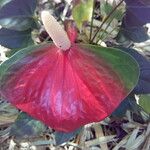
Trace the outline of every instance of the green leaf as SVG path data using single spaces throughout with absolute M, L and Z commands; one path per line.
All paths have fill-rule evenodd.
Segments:
M 80 0 L 80 2 L 75 5 L 72 12 L 73 17 L 76 23 L 78 28 L 81 29 L 82 26 L 85 21 L 91 21 L 93 9 L 93 0 L 88 0 L 84 1 L 84 2 Z
M 139 105 L 148 113 L 150 113 L 150 94 L 146 95 L 141 95 L 139 101 Z
M 11 129 L 10 134 L 16 137 L 17 138 L 25 138 L 31 136 L 37 136 L 46 130 L 46 126 L 42 123 L 41 122 L 34 119 L 25 113 L 21 112 L 23 113 L 20 113 L 17 119 L 13 125 L 12 125 Z
M 89 49 L 95 53 L 98 56 L 104 59 L 111 67 L 115 72 L 117 72 L 123 82 L 125 86 L 129 91 L 133 90 L 133 89 L 136 85 L 138 81 L 139 77 L 139 66 L 135 59 L 130 55 L 128 54 L 127 53 L 115 48 L 111 48 L 103 47 L 92 45 L 81 45 L 85 48 Z M 129 69 L 126 69 L 127 68 Z

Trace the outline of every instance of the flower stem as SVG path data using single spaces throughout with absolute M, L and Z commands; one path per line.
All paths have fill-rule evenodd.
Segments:
M 114 8 L 108 15 L 99 27 L 95 34 L 94 35 L 90 42 L 93 42 L 99 32 L 103 26 L 110 17 L 121 4 L 122 4 L 123 0 L 122 0 L 118 3 L 119 4 L 114 7 Z
M 89 43 L 91 41 L 92 35 L 93 26 L 94 14 L 95 2 L 95 0 L 93 2 L 93 6 L 92 15 L 90 28 L 90 32 Z

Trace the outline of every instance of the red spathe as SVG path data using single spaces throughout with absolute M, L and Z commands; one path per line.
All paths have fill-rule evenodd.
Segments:
M 105 61 L 89 51 L 78 46 L 73 43 L 71 48 L 65 52 L 61 51 L 53 45 L 51 45 L 42 49 L 32 53 L 21 60 L 20 61 L 20 65 L 12 68 L 12 72 L 7 78 L 5 85 L 2 90 L 2 94 L 6 96 L 9 101 L 23 111 L 40 120 L 49 126 L 57 130 L 67 132 L 72 131 L 77 128 L 88 123 L 100 121 L 109 115 L 110 115 L 123 99 L 127 93 L 121 80 L 117 74 L 113 70 Z

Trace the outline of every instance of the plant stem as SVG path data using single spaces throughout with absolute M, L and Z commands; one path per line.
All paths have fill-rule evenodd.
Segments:
M 122 0 L 118 3 L 119 4 L 114 7 L 114 8 L 108 15 L 102 23 L 95 34 L 94 35 L 91 41 L 89 42 L 93 42 L 99 32 L 100 31 L 102 27 L 113 13 L 114 13 L 117 8 L 121 5 L 124 0 Z
M 97 39 L 96 44 L 100 41 L 104 34 L 107 30 L 113 20 L 113 17 L 110 22 L 109 22 L 104 30 L 104 32 L 99 36 L 101 37 Z
M 89 43 L 91 41 L 92 35 L 93 26 L 94 14 L 95 2 L 95 0 L 93 2 L 93 6 L 92 15 L 90 28 L 90 32 Z
M 107 37 L 107 35 L 113 34 L 111 33 L 119 27 L 116 27 L 114 28 L 108 33 L 106 35 L 104 39 L 101 39 L 104 41 Z M 102 42 L 103 41 L 101 41 L 100 46 Z M 99 42 L 99 41 L 98 40 L 98 42 Z

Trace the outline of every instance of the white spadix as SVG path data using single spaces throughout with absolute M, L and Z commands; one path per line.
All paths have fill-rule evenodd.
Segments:
M 53 41 L 56 46 L 60 49 L 65 50 L 69 49 L 71 47 L 71 43 L 66 32 L 65 31 L 57 21 L 49 12 L 50 11 L 42 11 L 41 16 L 42 21 L 45 28 L 45 29 Z

